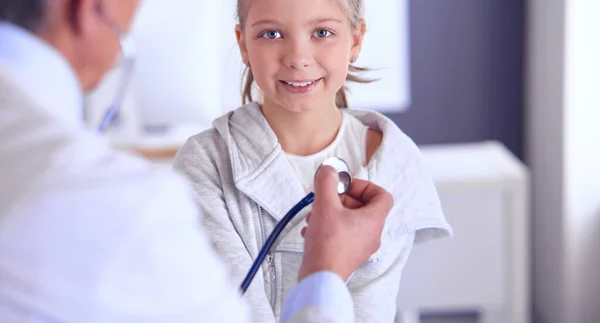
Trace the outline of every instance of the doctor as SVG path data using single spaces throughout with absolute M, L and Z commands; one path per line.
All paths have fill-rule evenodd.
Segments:
M 78 322 L 247 322 L 247 310 L 238 290 L 238 282 L 230 282 L 223 264 L 218 260 L 198 225 L 198 214 L 183 181 L 168 170 L 111 150 L 107 142 L 95 133 L 83 130 L 82 121 L 82 94 L 96 85 L 113 64 L 119 50 L 118 37 L 121 29 L 127 31 L 138 4 L 138 0 L 3 0 L 0 7 L 0 322 Z M 299 273 L 299 285 L 287 296 L 282 316 L 290 322 L 353 322 L 352 302 L 344 282 L 378 247 L 386 215 L 392 204 L 390 195 L 373 184 L 357 180 L 348 195 L 341 202 L 336 193 L 337 175 L 327 167 L 316 178 L 316 198 L 310 223 L 305 230 L 305 257 Z

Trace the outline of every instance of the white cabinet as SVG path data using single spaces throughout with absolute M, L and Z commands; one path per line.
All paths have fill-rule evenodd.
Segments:
M 485 322 L 504 323 L 525 323 L 529 321 L 529 239 L 528 172 L 521 162 L 500 144 L 493 141 L 461 145 L 445 145 L 421 147 L 423 158 L 436 184 L 445 214 L 454 230 L 454 237 L 415 246 L 404 272 L 398 297 L 399 322 L 418 322 L 419 312 L 428 311 L 432 312 L 481 311 L 481 317 Z

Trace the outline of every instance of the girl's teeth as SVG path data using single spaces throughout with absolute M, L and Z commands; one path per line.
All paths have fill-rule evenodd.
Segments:
M 286 81 L 287 84 L 296 87 L 304 87 L 309 85 L 313 83 L 312 81 L 310 82 L 288 82 Z

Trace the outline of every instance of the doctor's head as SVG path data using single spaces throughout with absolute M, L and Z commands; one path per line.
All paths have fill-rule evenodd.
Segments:
M 54 47 L 67 59 L 78 75 L 84 89 L 89 90 L 95 87 L 114 64 L 120 52 L 119 41 L 119 33 L 128 31 L 139 2 L 139 0 L 0 0 L 0 20 L 15 24 L 37 35 Z
M 265 104 L 269 103 L 284 107 L 289 110 L 298 111 L 324 106 L 331 107 L 346 107 L 345 82 L 368 82 L 354 73 L 366 70 L 352 65 L 359 57 L 366 29 L 366 23 L 363 17 L 364 0 L 237 0 L 238 25 L 236 27 L 236 34 L 243 62 L 247 65 L 245 85 L 243 91 L 244 103 L 252 100 L 251 86 L 255 81 L 264 98 Z

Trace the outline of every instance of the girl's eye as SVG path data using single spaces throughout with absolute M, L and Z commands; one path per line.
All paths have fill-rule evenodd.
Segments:
M 319 29 L 315 31 L 313 35 L 316 37 L 323 38 L 330 36 L 332 34 L 329 30 L 323 29 Z
M 269 30 L 264 32 L 260 35 L 264 38 L 270 39 L 274 39 L 281 38 L 281 35 L 279 31 L 275 30 Z

